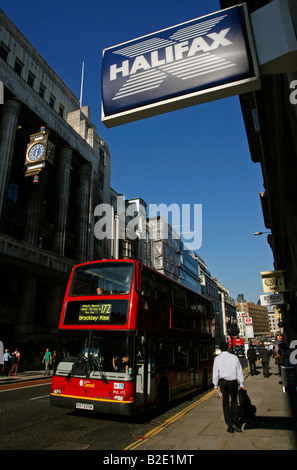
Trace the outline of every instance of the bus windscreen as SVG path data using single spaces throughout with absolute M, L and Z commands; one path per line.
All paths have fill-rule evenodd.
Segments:
M 74 273 L 69 293 L 70 296 L 110 295 L 129 294 L 131 287 L 134 263 L 116 262 L 108 263 L 90 263 L 90 264 L 77 267 Z

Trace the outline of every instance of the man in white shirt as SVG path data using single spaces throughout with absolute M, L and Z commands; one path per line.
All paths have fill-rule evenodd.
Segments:
M 219 346 L 222 351 L 220 355 L 215 358 L 213 368 L 213 379 L 214 389 L 219 397 L 218 387 L 219 385 L 223 400 L 223 410 L 225 421 L 228 427 L 227 431 L 231 433 L 235 432 L 241 432 L 241 431 L 237 424 L 239 418 L 237 398 L 238 394 L 238 383 L 240 388 L 244 388 L 244 379 L 241 365 L 237 356 L 228 352 L 228 343 L 222 341 Z

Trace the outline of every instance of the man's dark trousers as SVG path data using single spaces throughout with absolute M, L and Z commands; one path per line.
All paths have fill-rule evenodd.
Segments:
M 262 360 L 263 372 L 264 377 L 269 377 L 269 362 L 263 361 Z
M 251 375 L 256 375 L 257 371 L 256 373 L 256 364 L 255 360 L 249 360 L 250 371 Z
M 238 384 L 237 380 L 232 380 L 232 381 L 224 379 L 220 379 L 219 382 L 220 390 L 222 394 L 223 402 L 223 410 L 225 421 L 228 427 L 231 428 L 233 424 L 237 422 L 239 417 L 238 402 L 237 403 L 238 388 Z

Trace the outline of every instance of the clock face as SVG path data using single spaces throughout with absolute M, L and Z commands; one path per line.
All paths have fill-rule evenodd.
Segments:
M 45 151 L 45 147 L 43 143 L 35 143 L 30 149 L 28 155 L 28 159 L 33 162 L 38 160 L 43 156 Z

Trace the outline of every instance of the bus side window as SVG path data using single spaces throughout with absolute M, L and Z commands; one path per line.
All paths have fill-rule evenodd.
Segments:
M 157 278 L 156 280 L 157 296 L 158 300 L 168 303 L 172 304 L 172 294 L 170 285 L 165 279 L 161 278 Z
M 202 300 L 200 300 L 198 306 L 198 310 L 200 314 L 206 315 L 206 306 Z
M 174 360 L 174 352 L 173 341 L 164 339 L 159 341 L 158 349 L 157 354 L 158 352 L 158 362 L 160 367 L 169 366 L 173 364 Z
M 200 353 L 200 361 L 204 361 L 208 360 L 209 356 L 209 344 L 207 343 L 203 343 L 201 344 L 199 349 Z
M 188 346 L 186 342 L 179 341 L 175 343 L 175 350 L 174 365 L 178 367 L 187 366 L 188 364 Z
M 147 297 L 155 299 L 156 297 L 156 293 L 155 280 L 154 276 L 147 272 L 143 271 L 142 270 L 141 281 L 141 294 Z
M 188 292 L 186 293 L 187 303 L 187 309 L 194 313 L 197 313 L 197 305 L 196 298 L 195 294 L 191 293 L 192 292 Z
M 181 288 L 178 286 L 174 285 L 173 287 L 174 301 L 174 305 L 178 307 L 185 308 L 186 306 L 185 295 L 185 291 Z

